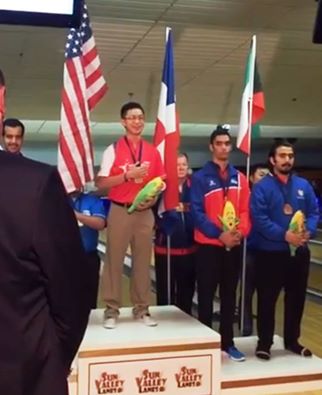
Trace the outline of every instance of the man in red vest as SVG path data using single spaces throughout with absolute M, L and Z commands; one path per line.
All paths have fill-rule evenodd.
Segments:
M 154 222 L 154 217 L 150 207 L 155 203 L 155 199 L 142 203 L 132 214 L 128 214 L 128 210 L 138 192 L 153 178 L 164 175 L 164 171 L 160 155 L 156 148 L 141 138 L 145 123 L 145 117 L 144 110 L 139 103 L 129 102 L 121 108 L 121 122 L 125 130 L 125 135 L 115 143 L 108 146 L 104 152 L 102 161 L 96 184 L 99 189 L 108 189 L 108 197 L 111 201 L 111 207 L 109 217 L 109 225 L 107 229 L 106 260 L 103 273 L 103 294 L 106 305 L 104 320 L 104 328 L 114 329 L 121 305 L 123 264 L 128 246 L 131 245 L 132 264 L 130 296 L 133 306 L 133 316 L 148 326 L 154 326 L 158 323 L 149 315 L 150 293 L 150 269 L 152 250 L 152 241 Z

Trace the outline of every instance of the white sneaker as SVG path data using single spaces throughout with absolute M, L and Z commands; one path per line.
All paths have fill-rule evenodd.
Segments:
M 141 318 L 140 316 L 140 321 L 145 325 L 149 327 L 154 327 L 158 325 L 158 322 L 154 319 L 152 318 L 150 314 L 146 313 L 148 314 L 144 314 Z
M 115 329 L 116 327 L 116 318 L 114 317 L 106 317 L 108 318 L 104 319 L 103 326 L 104 328 L 109 329 Z

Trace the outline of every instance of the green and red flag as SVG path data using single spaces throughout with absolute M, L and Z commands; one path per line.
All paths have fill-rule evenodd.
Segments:
M 258 123 L 265 113 L 265 105 L 264 96 L 256 61 L 256 36 L 253 36 L 247 60 L 244 83 L 244 88 L 242 98 L 239 128 L 237 139 L 237 147 L 246 154 L 250 156 L 251 146 L 251 138 L 256 136 L 254 135 L 259 133 L 259 127 Z

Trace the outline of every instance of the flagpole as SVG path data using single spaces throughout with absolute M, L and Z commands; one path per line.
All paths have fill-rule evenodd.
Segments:
M 249 184 L 250 172 L 251 146 L 252 124 L 253 100 L 254 76 L 255 70 L 256 48 L 256 35 L 253 35 L 252 40 L 253 57 L 252 62 L 252 67 L 250 81 L 251 85 L 250 90 L 251 94 L 248 100 L 249 109 L 248 126 L 249 133 L 248 134 L 248 140 L 249 154 L 247 155 L 246 168 L 246 175 L 247 181 Z M 240 323 L 240 329 L 241 335 L 244 331 L 245 317 L 245 294 L 246 272 L 247 248 L 247 238 L 245 238 L 243 243 L 242 260 L 242 270 L 241 293 L 241 300 Z
M 161 156 L 165 170 L 166 176 L 166 182 L 167 186 L 162 199 L 164 203 L 164 211 L 172 210 L 177 207 L 179 194 L 178 191 L 177 168 L 177 151 L 179 143 L 179 132 L 177 126 L 177 117 L 175 105 L 176 103 L 175 93 L 174 72 L 172 29 L 166 26 L 165 37 L 165 52 L 163 69 L 161 83 L 161 87 L 157 120 L 154 135 L 154 144 L 157 148 Z M 171 285 L 172 281 L 171 270 L 171 239 L 167 236 L 167 291 L 169 305 L 171 302 Z
M 171 305 L 171 256 L 170 252 L 171 246 L 171 239 L 169 235 L 167 235 L 167 297 L 168 305 Z
M 167 297 L 168 305 L 171 305 L 171 238 L 168 234 L 167 236 Z M 170 27 L 166 27 L 165 41 L 167 45 L 168 38 L 171 30 L 171 28 Z

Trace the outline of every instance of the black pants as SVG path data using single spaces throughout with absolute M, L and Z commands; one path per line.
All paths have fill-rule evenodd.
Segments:
M 306 248 L 298 248 L 294 257 L 290 256 L 289 252 L 271 251 L 259 252 L 256 254 L 255 271 L 255 276 L 258 299 L 257 328 L 260 348 L 269 350 L 273 342 L 273 338 L 275 326 L 275 306 L 280 292 L 283 287 L 285 292 L 284 303 L 284 341 L 285 347 L 289 347 L 297 343 L 300 336 L 300 326 L 304 308 L 310 260 L 310 251 Z
M 191 254 L 178 256 L 171 255 L 170 266 L 170 271 L 171 297 L 169 302 L 168 299 L 168 280 L 167 276 L 168 272 L 167 261 L 167 256 L 165 255 L 155 253 L 155 266 L 156 280 L 157 300 L 157 304 L 160 305 L 174 304 L 186 313 L 191 315 L 192 305 L 192 301 L 195 289 L 196 276 L 195 267 L 195 254 Z
M 98 290 L 99 284 L 99 279 L 100 263 L 101 261 L 97 251 L 93 251 L 95 252 L 87 252 L 86 255 L 88 264 L 87 271 L 88 276 L 87 283 L 89 298 L 90 308 L 92 309 L 96 309 L 97 305 Z
M 241 251 L 240 247 L 236 247 L 228 251 L 223 247 L 208 245 L 200 245 L 197 254 L 197 265 L 198 309 L 199 321 L 212 328 L 213 308 L 213 301 L 217 286 L 219 284 L 220 310 L 220 324 L 219 331 L 221 335 L 221 349 L 226 350 L 233 345 L 233 331 L 234 313 L 236 302 L 236 289 L 239 276 L 241 261 Z
M 244 295 L 244 315 L 245 316 L 241 317 L 242 310 L 241 306 L 242 302 L 242 296 L 241 294 L 243 290 L 242 284 L 240 282 L 240 291 L 239 308 L 240 326 L 241 332 L 243 336 L 251 335 L 253 331 L 253 311 L 252 307 L 253 303 L 253 296 L 255 292 L 255 251 L 247 251 L 246 260 L 245 276 Z M 242 270 L 241 272 L 241 281 L 242 279 Z M 241 321 L 243 317 L 243 322 Z

